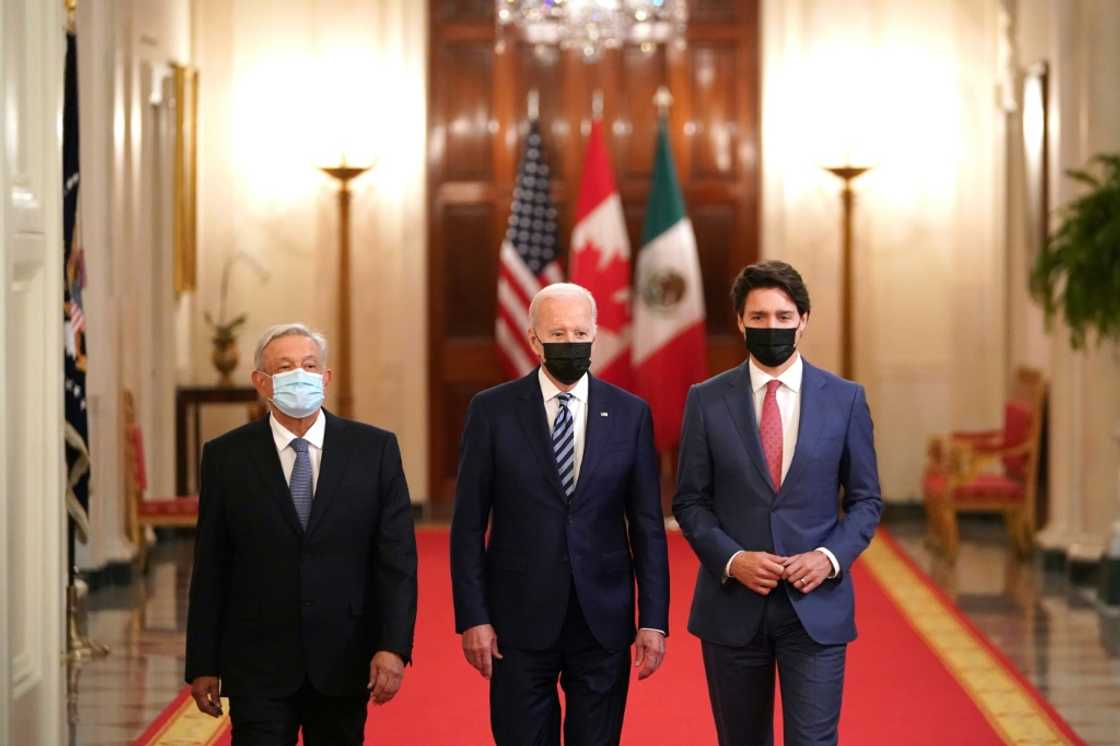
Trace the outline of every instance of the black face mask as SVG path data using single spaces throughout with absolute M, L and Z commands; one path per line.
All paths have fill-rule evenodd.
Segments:
M 796 349 L 796 336 L 797 328 L 756 328 L 746 327 L 745 334 L 745 342 L 750 355 L 764 366 L 772 368 L 780 366 L 790 358 Z
M 570 342 L 542 343 L 544 354 L 544 365 L 552 376 L 565 385 L 570 385 L 576 382 L 590 369 L 592 342 Z

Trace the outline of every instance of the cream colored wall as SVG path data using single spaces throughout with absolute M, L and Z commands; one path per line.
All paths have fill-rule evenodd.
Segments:
M 838 371 L 840 358 L 840 182 L 822 170 L 824 165 L 874 165 L 873 170 L 855 182 L 857 197 L 855 233 L 855 378 L 866 387 L 875 423 L 883 493 L 889 501 L 917 499 L 927 437 L 947 430 L 996 426 L 1005 388 L 1005 297 L 1003 215 L 1003 115 L 997 100 L 998 3 L 933 0 L 894 3 L 865 0 L 837 3 L 826 0 L 765 0 L 763 4 L 763 256 L 788 260 L 803 271 L 815 306 L 804 349 L 813 362 Z
M 1027 201 L 1021 111 L 1009 113 L 1007 149 L 1007 207 L 1008 347 L 1009 359 L 1012 365 L 1026 365 L 1045 370 L 1049 369 L 1049 346 L 1041 307 L 1029 297 L 1029 277 L 1033 256 L 1026 243 L 1037 231 L 1037 226 L 1030 224 L 1025 205 Z M 1015 56 L 1020 66 L 1025 68 L 1042 61 L 1053 62 L 1049 51 L 1049 37 L 1054 3 L 1032 1 L 1016 3 L 1012 0 L 1007 0 L 1012 15 Z
M 1055 454 L 1056 471 L 1083 493 L 1086 480 L 1115 487 L 1114 450 L 1099 446 L 1103 424 L 1112 418 L 1111 357 L 1068 355 L 1044 334 L 1040 313 L 1027 296 L 1018 119 L 1003 109 L 1001 47 L 1013 46 L 1020 64 L 1065 54 L 1065 126 L 1056 135 L 1054 173 L 1079 162 L 1106 133 L 1116 106 L 1108 76 L 1110 20 L 1118 10 L 1104 0 L 858 1 L 763 0 L 763 254 L 788 259 L 804 270 L 816 308 L 805 351 L 817 363 L 835 369 L 839 362 L 839 184 L 819 166 L 851 157 L 876 164 L 857 184 L 856 261 L 856 378 L 867 386 L 877 428 L 884 492 L 891 501 L 917 498 L 926 438 L 935 432 L 998 425 L 1010 367 L 1025 362 L 1054 370 L 1056 404 L 1072 395 L 1081 405 L 1055 413 L 1056 433 L 1082 432 L 1070 455 Z M 193 52 L 201 72 L 199 292 L 182 306 L 176 362 L 180 381 L 211 382 L 210 344 L 201 311 L 215 310 L 223 261 L 235 251 L 249 254 L 269 270 L 264 282 L 243 261 L 234 267 L 230 311 L 249 311 L 237 378 L 247 380 L 254 337 L 271 322 L 302 319 L 336 334 L 336 191 L 313 166 L 338 157 L 337 144 L 354 140 L 343 121 L 363 135 L 350 148 L 351 160 L 379 157 L 378 167 L 355 184 L 353 227 L 356 414 L 399 433 L 415 498 L 427 497 L 424 149 L 426 26 L 422 4 L 405 2 L 193 0 Z M 1079 507 L 1070 525 L 1108 524 L 1106 500 L 1063 500 Z M 238 423 L 240 414 L 208 418 L 208 435 Z M 1012 37 L 1001 39 L 1001 12 L 1012 16 Z M 330 66 L 352 73 L 339 80 Z M 1058 202 L 1069 187 L 1054 186 Z
M 84 296 L 90 366 L 87 378 L 87 404 L 89 415 L 89 443 L 93 465 L 90 480 L 91 504 L 90 511 L 91 541 L 77 549 L 78 563 L 81 568 L 99 568 L 111 561 L 128 561 L 135 551 L 125 538 L 120 409 L 121 314 L 119 300 L 127 291 L 116 267 L 126 265 L 122 258 L 115 261 L 113 177 L 118 166 L 118 146 L 114 136 L 117 57 L 115 47 L 117 17 L 114 4 L 97 7 L 85 2 L 78 11 L 79 59 L 79 89 L 82 143 L 81 158 L 83 217 L 81 229 L 87 252 L 87 287 Z
M 78 566 L 91 570 L 130 559 L 136 551 L 125 536 L 125 495 L 121 409 L 121 390 L 131 390 L 136 398 L 138 419 L 144 434 L 150 497 L 173 494 L 174 447 L 173 434 L 174 368 L 174 319 L 178 308 L 171 285 L 170 194 L 167 184 L 170 171 L 170 103 L 160 95 L 170 71 L 169 63 L 190 61 L 190 0 L 135 0 L 116 3 L 80 3 L 78 20 L 82 143 L 82 235 L 86 246 L 87 290 L 85 295 L 90 369 L 87 385 L 90 416 L 92 540 L 78 549 Z
M 1112 435 L 1120 424 L 1120 356 L 1114 344 L 1075 353 L 1068 345 L 1068 333 L 1060 323 L 1047 334 L 1038 311 L 1024 291 L 1017 289 L 1010 306 L 1012 324 L 1011 346 L 1013 360 L 1041 366 L 1050 374 L 1050 521 L 1038 539 L 1041 546 L 1066 552 L 1075 559 L 1098 560 L 1107 543 L 1111 522 L 1119 518 L 1117 489 L 1118 449 Z M 1120 100 L 1115 94 L 1120 85 L 1120 5 L 1109 0 L 1018 0 L 1015 22 L 1019 57 L 1025 65 L 1043 58 L 1051 64 L 1050 161 L 1050 203 L 1056 208 L 1051 225 L 1055 225 L 1060 207 L 1081 194 L 1078 185 L 1062 175 L 1067 169 L 1082 167 L 1094 153 L 1120 150 Z M 1019 278 L 1032 259 L 1019 233 L 1024 213 L 1021 193 L 1013 192 L 1010 207 L 1010 269 Z M 1011 179 L 1021 173 L 1021 156 L 1011 148 Z
M 234 376 L 247 383 L 256 338 L 270 324 L 299 320 L 318 326 L 333 340 L 337 331 L 337 205 L 335 184 L 315 167 L 337 162 L 344 152 L 350 163 L 376 160 L 375 169 L 354 182 L 352 232 L 355 417 L 397 432 L 414 500 L 427 499 L 426 220 L 425 204 L 426 4 L 403 0 L 368 2 L 345 0 L 270 2 L 263 0 L 194 0 L 194 50 L 200 71 L 199 288 L 189 320 L 189 341 L 180 351 L 181 378 L 206 383 L 216 377 L 210 362 L 211 342 L 201 312 L 218 310 L 220 276 L 227 257 L 242 251 L 268 271 L 262 280 L 244 260 L 233 265 L 228 313 L 247 312 L 250 320 L 239 341 L 241 362 Z M 215 413 L 203 423 L 208 438 L 244 419 L 239 413 Z

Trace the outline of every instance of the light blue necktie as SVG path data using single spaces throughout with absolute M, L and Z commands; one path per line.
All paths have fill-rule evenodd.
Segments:
M 575 487 L 574 464 L 575 457 L 574 450 L 574 422 L 573 417 L 568 407 L 568 403 L 573 396 L 569 393 L 560 393 L 556 397 L 559 403 L 559 408 L 554 424 L 552 436 L 553 447 L 562 487 L 567 497 L 571 498 Z
M 302 527 L 306 530 L 311 510 L 313 497 L 312 482 L 312 471 L 309 453 L 309 442 L 302 438 L 295 438 L 289 444 L 296 454 L 296 459 L 292 471 L 289 485 L 295 509 Z

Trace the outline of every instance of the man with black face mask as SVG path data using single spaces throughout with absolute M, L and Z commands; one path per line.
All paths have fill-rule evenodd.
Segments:
M 564 742 L 570 746 L 619 743 L 630 676 L 631 643 L 639 680 L 655 673 L 663 660 L 668 623 L 668 563 L 650 410 L 643 401 L 588 374 L 596 329 L 594 297 L 580 286 L 560 282 L 542 289 L 532 300 L 526 341 L 543 365 L 527 376 L 480 393 L 471 401 L 463 435 L 451 538 L 451 563 L 456 623 L 467 661 L 490 681 L 491 728 L 497 745 L 560 744 L 561 716 L 557 682 L 565 691 Z
M 780 674 L 786 746 L 836 744 L 847 644 L 855 638 L 854 596 L 849 567 L 870 542 L 882 509 L 870 414 L 862 387 L 810 365 L 797 350 L 810 316 L 809 294 L 798 272 L 785 262 L 771 261 L 745 267 L 733 284 L 732 299 L 748 353 L 745 363 L 691 388 L 682 429 L 674 515 L 701 562 L 688 629 L 700 639 L 720 746 L 767 746 L 772 743 L 775 665 Z M 837 494 L 842 493 L 843 514 L 838 507 Z

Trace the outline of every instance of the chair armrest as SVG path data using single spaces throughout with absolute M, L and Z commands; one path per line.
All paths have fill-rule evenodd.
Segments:
M 1004 443 L 1004 432 L 1000 430 L 990 430 L 986 431 L 958 431 L 951 433 L 949 437 L 955 442 L 966 443 L 975 448 L 987 449 L 998 448 Z
M 953 441 L 947 457 L 949 478 L 956 484 L 968 483 L 1000 459 L 1012 456 L 1027 455 L 1031 450 L 1032 444 L 1028 442 L 1009 447 L 997 447 L 977 446 L 966 441 Z

